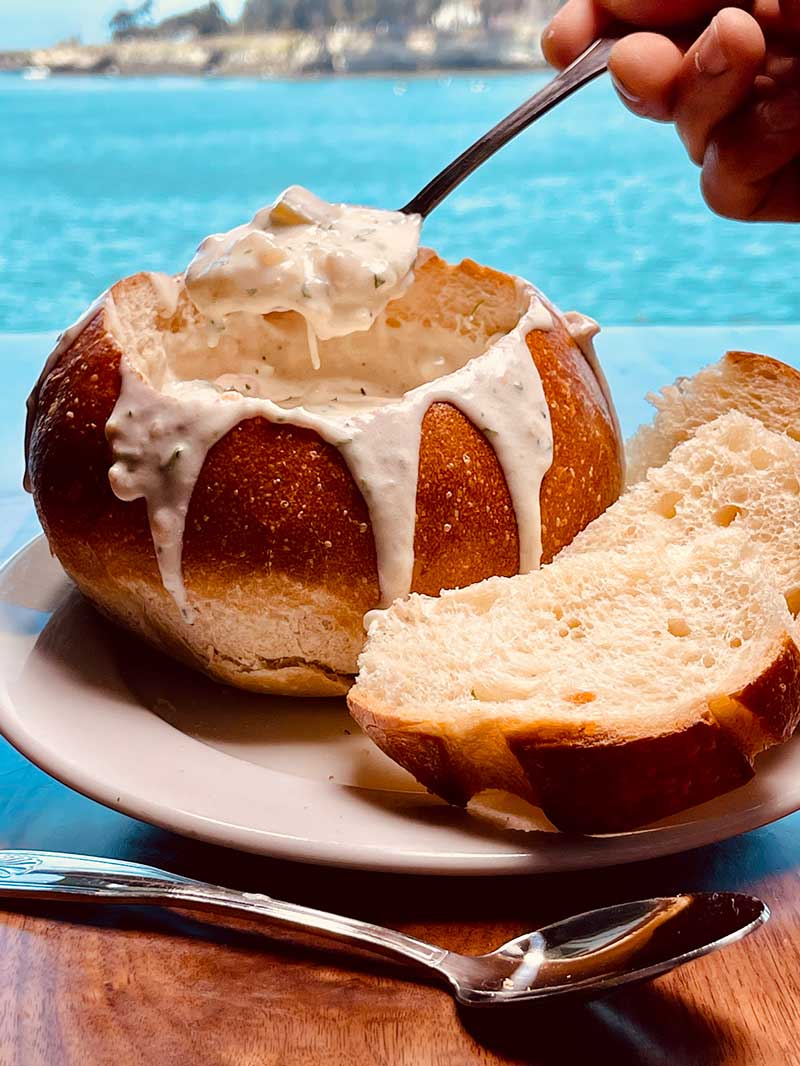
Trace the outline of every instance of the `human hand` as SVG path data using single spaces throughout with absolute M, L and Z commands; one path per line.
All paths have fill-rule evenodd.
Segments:
M 632 32 L 620 40 L 613 51 L 608 66 L 622 100 L 634 113 L 662 121 L 674 122 L 692 160 L 702 167 L 701 185 L 706 201 L 714 211 L 727 217 L 756 221 L 800 221 L 800 0 L 756 0 L 747 11 L 702 0 L 626 0 L 567 0 L 543 35 L 543 49 L 549 62 L 562 68 L 612 26 L 647 27 L 651 32 Z M 711 22 L 699 36 L 681 37 L 687 24 L 714 15 Z

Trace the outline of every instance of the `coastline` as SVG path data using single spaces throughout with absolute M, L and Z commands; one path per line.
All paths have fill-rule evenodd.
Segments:
M 254 35 L 228 34 L 216 37 L 196 37 L 190 40 L 142 39 L 119 41 L 96 45 L 65 43 L 50 48 L 0 52 L 0 72 L 19 72 L 43 79 L 51 74 L 82 75 L 236 77 L 268 78 L 365 75 L 411 76 L 419 74 L 478 73 L 539 70 L 546 66 L 539 47 L 540 25 L 501 31 L 439 31 L 427 28 L 401 33 L 378 33 L 340 28 L 317 34 L 291 30 Z

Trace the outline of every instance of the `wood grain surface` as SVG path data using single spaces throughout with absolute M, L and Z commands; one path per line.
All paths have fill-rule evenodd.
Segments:
M 340 953 L 310 939 L 297 943 L 284 932 L 245 922 L 227 923 L 159 909 L 40 905 L 0 909 L 0 1066 L 252 1066 L 373 1066 L 466 1066 L 470 1064 L 520 1063 L 550 1066 L 582 1062 L 682 1066 L 790 1066 L 800 1062 L 800 815 L 726 843 L 646 864 L 565 875 L 486 879 L 425 878 L 349 872 L 264 860 L 184 839 L 107 810 L 51 780 L 0 741 L 0 846 L 66 850 L 129 858 L 195 876 L 343 912 L 396 927 L 462 952 L 481 952 L 518 933 L 576 911 L 616 901 L 692 889 L 743 889 L 763 895 L 773 909 L 773 920 L 747 940 L 646 986 L 623 990 L 600 1001 L 495 1012 L 457 1009 L 447 992 L 395 966 Z

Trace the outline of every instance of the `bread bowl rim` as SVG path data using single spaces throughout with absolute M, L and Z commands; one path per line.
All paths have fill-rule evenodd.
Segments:
M 113 349 L 114 359 L 119 351 L 119 358 L 124 357 L 125 352 L 118 334 L 110 330 L 106 317 L 98 318 L 105 315 L 109 305 L 109 295 L 113 299 L 118 286 L 142 276 L 146 279 L 148 275 L 144 273 L 118 283 L 104 295 L 101 303 L 87 319 L 77 337 L 60 352 L 55 368 L 72 353 L 75 344 L 79 345 L 87 329 L 93 329 L 101 335 L 101 341 Z M 575 361 L 585 368 L 586 381 L 591 380 L 597 384 L 598 390 L 602 393 L 601 383 L 598 379 L 594 366 L 587 358 L 583 347 L 572 338 L 572 333 L 557 307 L 534 286 L 530 282 L 524 281 L 525 290 L 529 296 L 531 304 L 544 307 L 553 323 L 565 337 L 569 335 Z M 505 287 L 516 284 L 517 280 L 514 275 L 493 270 L 466 259 L 454 269 L 459 268 L 472 272 L 480 278 L 484 275 L 497 276 Z M 609 423 L 613 407 L 609 408 L 608 403 L 598 398 L 593 401 L 598 412 L 598 417 Z M 330 691 L 330 671 L 324 671 L 326 691 Z M 306 682 L 301 679 L 298 683 L 298 691 L 304 691 Z M 306 668 L 298 665 L 288 668 L 306 673 Z M 614 439 L 618 451 L 622 444 L 618 434 Z M 523 334 L 527 340 L 533 332 L 533 328 Z M 308 667 L 315 676 L 319 673 L 316 667 Z M 518 324 L 511 328 L 518 329 Z M 610 431 L 608 435 L 610 441 L 611 437 Z

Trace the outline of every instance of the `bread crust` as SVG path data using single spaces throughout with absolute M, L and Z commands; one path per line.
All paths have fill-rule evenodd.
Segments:
M 740 786 L 753 775 L 752 765 L 713 719 L 703 718 L 676 732 L 607 745 L 578 745 L 568 739 L 561 743 L 542 743 L 532 736 L 519 735 L 508 742 L 528 777 L 537 783 L 539 805 L 558 829 L 575 833 L 610 833 L 628 830 L 657 820 Z
M 257 418 L 242 421 L 210 449 L 189 505 L 183 548 L 183 577 L 192 602 L 223 607 L 201 612 L 193 628 L 187 625 L 161 584 L 143 499 L 124 503 L 112 493 L 107 476 L 112 459 L 104 428 L 119 395 L 121 350 L 111 331 L 105 305 L 66 351 L 42 384 L 31 436 L 30 475 L 37 510 L 52 550 L 85 594 L 111 617 L 219 679 L 263 691 L 313 695 L 344 693 L 351 683 L 363 638 L 361 618 L 379 599 L 375 551 L 367 507 L 339 452 L 310 430 Z M 424 417 L 421 436 L 413 590 L 430 594 L 518 570 L 518 537 L 510 498 L 497 458 L 483 435 L 453 406 L 435 402 Z M 556 457 L 542 484 L 543 559 L 547 560 L 618 496 L 623 478 L 612 414 L 589 364 L 556 313 L 552 332 L 533 330 L 526 340 L 540 373 L 551 414 Z M 111 298 L 125 299 L 128 288 L 149 283 L 145 274 L 114 285 Z M 498 275 L 468 261 L 460 267 L 475 278 Z M 279 596 L 281 619 L 273 620 L 275 596 Z M 292 613 L 298 619 L 291 640 L 287 641 Z M 313 622 L 308 609 L 324 601 Z M 253 638 L 260 623 L 264 638 Z
M 757 377 L 772 377 L 783 380 L 786 385 L 793 389 L 800 389 L 800 371 L 786 363 L 764 354 L 740 350 L 728 350 L 724 356 L 722 361 L 743 372 L 748 378 Z
M 758 419 L 769 429 L 788 433 L 797 440 L 800 435 L 800 422 L 797 416 L 797 408 L 789 404 L 789 410 L 777 400 L 783 391 L 788 396 L 800 393 L 800 371 L 770 356 L 747 351 L 729 350 L 718 363 L 704 368 L 693 378 L 682 378 L 648 398 L 657 410 L 652 421 L 641 426 L 627 443 L 628 459 L 627 483 L 629 487 L 643 480 L 651 467 L 659 467 L 665 463 L 674 447 L 691 437 L 702 421 L 709 421 L 717 414 L 734 409 Z M 698 410 L 694 398 L 695 379 L 704 380 L 709 372 L 717 379 L 718 403 L 713 412 Z M 675 413 L 684 414 L 673 424 Z M 687 416 L 684 405 L 688 407 L 694 413 Z
M 505 737 L 507 751 L 498 753 L 488 733 L 471 735 L 468 742 L 442 734 L 432 722 L 405 723 L 393 715 L 391 708 L 366 700 L 355 690 L 348 700 L 351 713 L 373 742 L 429 789 L 450 803 L 463 806 L 482 790 L 499 787 L 537 805 L 559 830 L 583 835 L 628 831 L 703 802 L 742 785 L 753 775 L 753 762 L 757 752 L 789 738 L 800 723 L 800 649 L 787 632 L 758 677 L 742 689 L 723 698 L 727 714 L 714 713 L 719 701 L 698 705 L 678 729 L 658 735 L 626 740 L 583 732 L 579 727 L 555 735 L 521 729 Z

